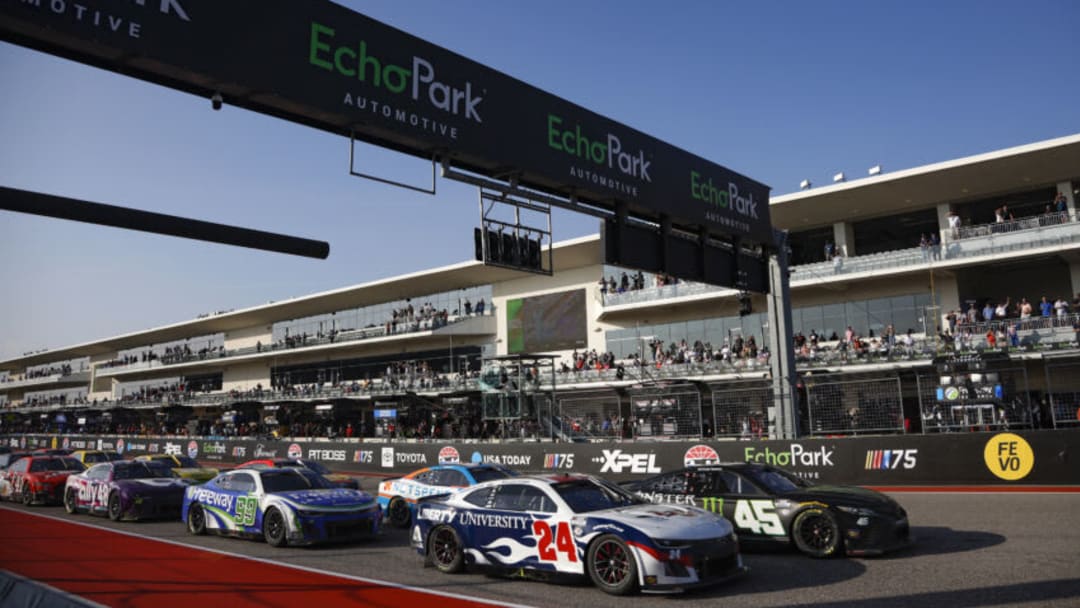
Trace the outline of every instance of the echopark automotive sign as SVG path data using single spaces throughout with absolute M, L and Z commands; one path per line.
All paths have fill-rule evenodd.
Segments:
M 422 157 L 447 156 L 456 165 L 489 175 L 517 170 L 521 183 L 614 209 L 615 200 L 625 202 L 633 214 L 651 218 L 669 215 L 676 224 L 703 226 L 716 235 L 732 235 L 772 243 L 767 187 L 757 182 L 468 59 L 326 0 L 81 0 L 7 0 L 0 3 L 0 35 L 2 39 L 202 95 L 220 91 L 227 102 L 339 133 L 355 132 L 359 138 Z

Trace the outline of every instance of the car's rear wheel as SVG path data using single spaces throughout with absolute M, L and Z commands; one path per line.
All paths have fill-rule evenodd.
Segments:
M 464 569 L 464 549 L 460 536 L 454 528 L 446 525 L 439 525 L 430 533 L 428 545 L 428 557 L 439 571 L 446 573 L 458 573 Z
M 20 496 L 22 504 L 27 505 L 31 505 L 33 502 L 33 495 L 28 482 L 23 482 L 21 487 L 21 491 Z
M 618 537 L 610 534 L 599 537 L 590 547 L 587 556 L 587 569 L 591 579 L 602 591 L 614 595 L 625 595 L 635 590 L 638 584 L 637 567 L 636 561 L 625 542 Z
M 279 509 L 275 508 L 270 508 L 265 512 L 263 520 L 263 530 L 265 539 L 268 544 L 275 547 L 279 547 L 284 546 L 287 542 L 287 533 L 285 517 Z
M 77 491 L 73 488 L 69 488 L 65 490 L 64 503 L 65 511 L 70 514 L 77 514 Z
M 408 504 L 402 497 L 393 497 L 388 506 L 388 514 L 391 524 L 398 528 L 404 528 L 410 525 L 411 517 L 411 512 Z
M 109 519 L 113 521 L 119 521 L 122 517 L 122 511 L 119 493 L 114 491 L 109 496 L 107 504 L 107 511 Z
M 199 505 L 194 505 L 189 508 L 187 519 L 187 525 L 189 533 L 196 535 L 201 535 L 205 534 L 207 530 L 206 525 L 206 518 L 205 513 Z
M 795 519 L 792 525 L 792 536 L 796 546 L 800 551 L 810 556 L 818 558 L 828 557 L 836 553 L 841 543 L 840 529 L 834 516 L 826 509 L 814 507 L 802 511 Z

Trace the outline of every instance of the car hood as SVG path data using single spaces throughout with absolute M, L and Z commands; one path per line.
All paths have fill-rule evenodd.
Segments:
M 799 502 L 809 502 L 818 501 L 833 506 L 848 506 L 881 510 L 895 510 L 899 505 L 890 497 L 874 490 L 853 486 L 834 486 L 823 485 L 801 489 L 781 495 L 782 497 Z
M 369 494 L 362 491 L 343 488 L 333 488 L 331 489 L 316 489 L 302 490 L 274 493 L 273 496 L 278 496 L 298 507 L 309 507 L 333 509 L 355 509 L 374 504 L 374 498 Z
M 715 538 L 730 535 L 733 530 L 730 522 L 715 514 L 698 508 L 679 505 L 668 505 L 642 504 L 628 507 L 623 507 L 587 513 L 589 517 L 636 528 L 653 538 L 688 540 Z

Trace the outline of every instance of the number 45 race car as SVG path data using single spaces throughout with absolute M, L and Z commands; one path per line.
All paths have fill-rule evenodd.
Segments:
M 440 571 L 454 574 L 473 564 L 542 579 L 560 574 L 588 576 L 602 591 L 619 596 L 634 591 L 676 591 L 724 581 L 746 572 L 731 524 L 721 517 L 694 507 L 649 504 L 603 479 L 580 475 L 512 477 L 483 483 L 454 494 L 420 499 L 411 538 L 412 546 Z
M 623 487 L 656 504 L 694 505 L 719 513 L 733 522 L 744 544 L 794 544 L 801 552 L 814 557 L 827 557 L 840 553 L 855 555 L 879 554 L 909 545 L 912 541 L 906 512 L 895 500 L 881 493 L 860 487 L 815 485 L 776 467 L 750 463 L 721 464 L 685 468 L 643 480 L 624 483 Z

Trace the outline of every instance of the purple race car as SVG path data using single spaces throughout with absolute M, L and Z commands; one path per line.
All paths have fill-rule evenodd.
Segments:
M 191 483 L 181 478 L 166 464 L 140 461 L 116 461 L 96 464 L 82 473 L 68 477 L 64 495 L 64 505 L 67 512 L 73 514 L 84 511 L 92 514 L 107 515 L 111 520 L 158 518 L 179 519 L 185 490 Z

